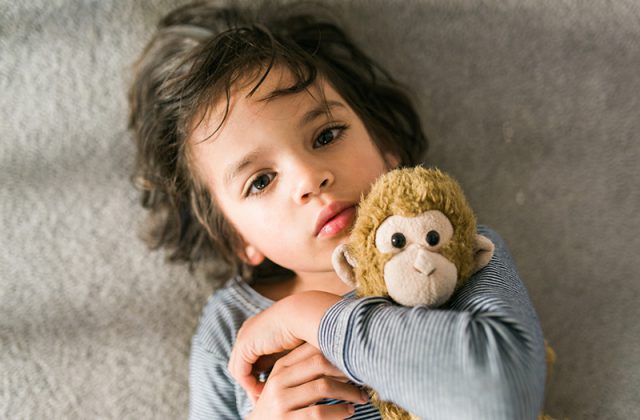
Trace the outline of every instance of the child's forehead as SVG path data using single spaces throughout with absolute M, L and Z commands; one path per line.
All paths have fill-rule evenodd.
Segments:
M 279 94 L 274 96 L 274 92 L 281 91 L 297 84 L 298 80 L 290 70 L 284 67 L 273 67 L 262 81 L 263 72 L 259 72 L 238 80 L 231 86 L 228 99 L 225 95 L 214 101 L 196 118 L 191 130 L 192 136 L 196 139 L 209 137 L 218 130 L 223 128 L 230 118 L 240 125 L 256 118 L 276 119 L 293 118 L 307 111 L 311 108 L 323 108 L 327 112 L 331 112 L 332 106 L 338 104 L 348 109 L 348 104 L 320 72 L 312 84 L 300 92 Z

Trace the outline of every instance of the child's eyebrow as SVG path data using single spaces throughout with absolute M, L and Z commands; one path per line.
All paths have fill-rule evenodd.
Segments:
M 315 108 L 311 110 L 302 116 L 299 123 L 299 128 L 302 128 L 306 125 L 312 122 L 319 117 L 330 113 L 331 108 L 339 107 L 346 108 L 344 104 L 340 102 L 336 101 L 327 101 L 320 104 Z
M 255 150 L 242 157 L 237 163 L 228 166 L 229 169 L 226 172 L 224 176 L 224 184 L 228 186 L 235 177 L 240 174 L 243 169 L 248 166 L 256 159 L 262 154 L 257 150 Z

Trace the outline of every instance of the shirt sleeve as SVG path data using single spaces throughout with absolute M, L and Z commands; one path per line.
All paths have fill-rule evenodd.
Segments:
M 227 369 L 227 361 L 220 358 L 210 351 L 204 348 L 195 337 L 192 343 L 190 362 L 189 384 L 190 388 L 190 401 L 189 420 L 207 419 L 236 420 L 241 418 L 236 405 L 234 383 Z
M 355 382 L 368 385 L 380 394 L 381 399 L 394 402 L 419 417 L 432 420 L 472 418 L 477 419 L 535 419 L 542 407 L 546 366 L 543 338 L 538 318 L 503 241 L 496 233 L 481 226 L 478 231 L 492 240 L 496 247 L 493 258 L 487 266 L 473 276 L 456 294 L 448 308 L 429 309 L 425 306 L 404 307 L 384 298 L 374 297 L 342 300 L 329 309 L 322 318 L 319 330 L 319 344 L 324 355 Z

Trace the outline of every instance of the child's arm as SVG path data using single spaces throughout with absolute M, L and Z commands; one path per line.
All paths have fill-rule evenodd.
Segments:
M 255 366 L 257 372 L 264 371 L 268 367 L 273 367 L 265 383 L 260 383 L 259 392 L 246 395 L 251 403 L 249 412 L 244 394 L 238 391 L 227 367 L 228 356 L 236 331 L 241 327 L 237 319 L 243 316 L 234 305 L 229 305 L 228 297 L 236 295 L 224 289 L 217 292 L 206 306 L 197 332 L 192 341 L 189 382 L 190 392 L 190 419 L 230 419 L 303 418 L 342 419 L 353 414 L 355 406 L 346 403 L 313 405 L 326 398 L 362 404 L 366 401 L 357 385 L 349 384 L 344 374 L 328 361 L 316 346 L 304 344 L 278 359 L 274 367 L 274 359 L 263 358 Z
M 409 308 L 396 305 L 383 298 L 368 298 L 340 301 L 324 313 L 332 299 L 323 293 L 295 295 L 279 302 L 280 314 L 275 304 L 271 314 L 262 319 L 254 319 L 247 337 L 256 335 L 262 326 L 277 321 L 285 333 L 279 337 L 296 337 L 314 344 L 317 338 L 320 347 L 327 358 L 356 382 L 366 384 L 377 390 L 382 398 L 394 401 L 420 417 L 433 418 L 467 418 L 518 419 L 535 418 L 542 405 L 545 370 L 543 339 L 538 320 L 525 289 L 517 274 L 504 244 L 495 233 L 481 228 L 481 233 L 491 238 L 497 247 L 491 263 L 472 278 L 456 296 L 450 310 L 431 310 L 424 307 Z M 252 347 L 247 341 L 236 344 L 238 354 L 245 353 L 240 348 Z M 238 370 L 230 362 L 230 368 L 235 377 Z
M 407 308 L 394 305 L 385 299 L 375 298 L 342 301 L 331 308 L 323 318 L 319 330 L 319 344 L 326 357 L 358 383 L 365 383 L 377 390 L 382 398 L 392 400 L 420 417 L 435 419 L 488 418 L 495 419 L 535 419 L 542 405 L 546 364 L 542 332 L 535 312 L 503 242 L 494 232 L 481 228 L 481 233 L 492 239 L 496 247 L 495 256 L 487 267 L 473 277 L 457 294 L 449 310 L 430 310 L 425 307 Z

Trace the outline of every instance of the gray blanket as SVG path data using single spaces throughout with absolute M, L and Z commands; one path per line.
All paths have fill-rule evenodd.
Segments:
M 336 2 L 354 38 L 414 92 L 431 144 L 427 160 L 459 178 L 481 222 L 497 230 L 508 243 L 539 314 L 547 338 L 559 357 L 547 391 L 546 413 L 573 419 L 640 419 L 640 283 L 637 278 L 640 243 L 640 118 L 640 8 L 635 0 L 608 2 L 509 0 L 466 1 L 462 0 Z M 0 419 L 61 418 L 185 418 L 188 404 L 187 370 L 190 339 L 200 310 L 212 288 L 204 279 L 163 262 L 163 254 L 149 252 L 135 236 L 143 214 L 128 178 L 133 166 L 133 146 L 126 129 L 126 87 L 130 79 L 130 66 L 159 17 L 180 1 L 0 0 L 0 365 Z

